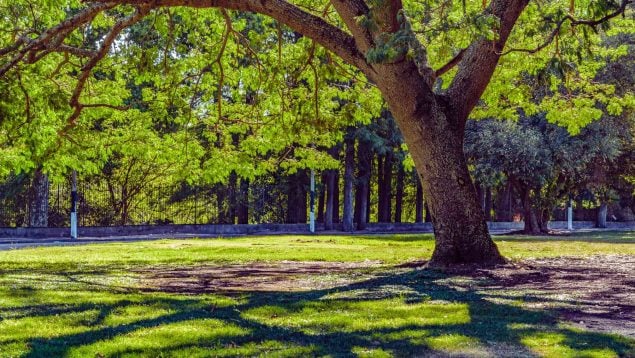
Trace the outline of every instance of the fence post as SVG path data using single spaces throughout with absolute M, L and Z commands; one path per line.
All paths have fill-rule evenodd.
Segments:
M 310 222 L 309 227 L 311 233 L 315 233 L 315 214 L 314 210 L 315 202 L 315 172 L 312 168 L 311 170 L 310 187 L 310 211 L 309 218 Z
M 78 197 L 77 192 L 77 175 L 76 171 L 72 171 L 71 194 L 71 204 L 70 223 L 71 227 L 70 228 L 71 233 L 70 234 L 72 239 L 77 239 L 78 237 L 77 224 L 78 226 L 77 217 L 77 201 Z

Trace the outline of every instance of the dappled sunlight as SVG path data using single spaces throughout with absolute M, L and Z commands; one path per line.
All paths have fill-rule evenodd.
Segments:
M 587 265 L 588 258 L 565 261 L 550 259 L 524 260 L 525 264 L 475 272 L 449 273 L 413 268 L 408 264 L 388 265 L 370 261 L 346 262 L 276 261 L 277 255 L 268 253 L 276 246 L 250 253 L 257 261 L 179 266 L 165 263 L 163 250 L 173 250 L 184 242 L 164 242 L 153 250 L 161 265 L 88 263 L 86 270 L 7 268 L 0 272 L 0 355 L 35 357 L 63 356 L 74 357 L 97 356 L 252 356 L 262 354 L 293 357 L 326 355 L 372 357 L 408 356 L 515 357 L 557 356 L 562 357 L 608 357 L 627 356 L 635 352 L 635 339 L 584 329 L 567 324 L 561 310 L 572 313 L 579 296 L 561 297 L 556 279 L 569 280 Z M 604 265 L 598 264 L 590 278 L 606 277 L 625 278 L 611 267 L 629 257 L 613 255 L 596 258 Z M 193 281 L 195 285 L 154 285 L 156 277 L 178 281 Z M 266 278 L 267 286 L 257 285 L 245 276 Z M 355 247 L 366 243 L 365 239 L 351 238 L 349 243 Z M 593 292 L 584 291 L 586 301 L 590 306 Z M 372 240 L 376 249 L 385 249 L 381 241 Z M 254 240 L 240 240 L 243 244 L 264 243 Z M 104 251 L 104 256 L 116 257 L 116 252 Z M 327 249 L 325 255 L 332 261 L 335 257 Z M 401 246 L 400 240 L 394 240 L 387 244 Z M 60 259 L 60 267 L 71 266 Z M 67 257 L 74 248 L 65 248 Z M 588 281 L 570 281 L 579 285 Z M 219 278 L 229 285 L 219 285 Z M 30 258 L 20 266 L 28 266 Z M 329 284 L 319 283 L 323 277 Z M 118 245 L 108 249 L 121 250 Z M 332 280 L 333 275 L 344 279 Z M 217 260 L 213 253 L 209 260 Z
M 342 300 L 302 301 L 293 303 L 284 307 L 276 306 L 261 306 L 244 312 L 242 316 L 247 319 L 255 320 L 267 325 L 286 327 L 293 327 L 305 333 L 313 335 L 342 332 L 350 333 L 355 332 L 364 332 L 369 335 L 374 331 L 386 329 L 397 329 L 401 327 L 416 326 L 423 328 L 433 325 L 449 325 L 469 323 L 470 319 L 467 304 L 446 304 L 424 303 L 408 304 L 402 299 L 396 298 L 388 300 L 376 300 L 356 301 Z

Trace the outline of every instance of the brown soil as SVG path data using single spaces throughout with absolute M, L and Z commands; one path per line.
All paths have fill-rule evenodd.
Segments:
M 479 270 L 469 276 L 482 279 L 476 289 L 492 300 L 522 300 L 525 307 L 537 309 L 548 309 L 558 312 L 561 318 L 581 328 L 604 332 L 617 333 L 635 338 L 635 257 L 626 255 L 598 255 L 584 258 L 567 257 L 525 260 L 520 263 L 487 270 Z
M 195 293 L 233 292 L 248 291 L 303 291 L 336 287 L 369 277 L 368 269 L 379 267 L 379 262 L 371 261 L 349 263 L 337 262 L 309 262 L 284 261 L 272 263 L 254 263 L 211 266 L 178 267 L 154 268 L 137 272 L 144 276 L 143 287 L 150 290 L 158 290 L 166 292 Z
M 520 301 L 525 308 L 556 312 L 560 318 L 584 329 L 635 337 L 635 257 L 626 255 L 600 255 L 586 258 L 567 257 L 543 259 L 533 259 L 489 269 L 476 269 L 464 268 L 437 282 L 447 286 L 451 289 L 475 291 L 485 299 L 496 303 L 516 304 Z M 183 293 L 254 292 L 307 291 L 340 287 L 390 273 L 377 262 L 373 261 L 353 263 L 331 262 L 300 262 L 287 261 L 272 263 L 258 263 L 186 267 L 157 267 L 138 272 L 142 277 L 142 285 L 145 290 Z M 398 273 L 426 263 L 416 262 L 399 266 L 390 270 Z

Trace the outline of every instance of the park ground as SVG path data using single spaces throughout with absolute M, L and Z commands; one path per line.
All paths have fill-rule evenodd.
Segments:
M 279 236 L 220 239 L 166 240 L 17 249 L 0 252 L 0 357 L 221 356 L 329 356 L 520 357 L 635 357 L 635 232 L 598 232 L 548 237 L 502 236 L 495 239 L 503 254 L 511 260 L 506 266 L 490 269 L 457 268 L 450 271 L 427 270 L 424 266 L 433 249 L 432 235 L 336 236 Z

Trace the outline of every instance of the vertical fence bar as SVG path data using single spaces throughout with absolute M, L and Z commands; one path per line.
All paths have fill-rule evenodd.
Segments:
M 77 228 L 77 175 L 76 171 L 72 171 L 71 196 L 71 207 L 70 220 L 71 220 L 70 224 L 71 228 L 70 229 L 71 233 L 70 234 L 72 239 L 78 239 Z

